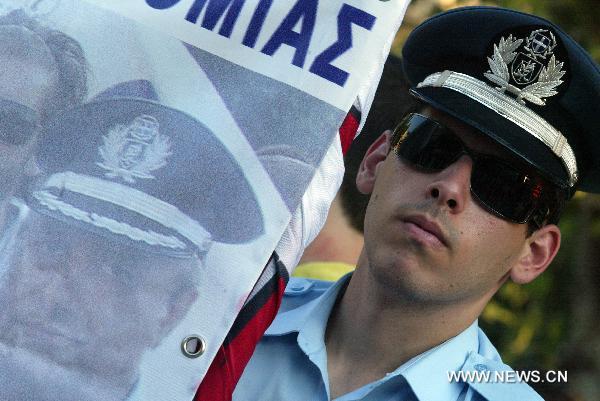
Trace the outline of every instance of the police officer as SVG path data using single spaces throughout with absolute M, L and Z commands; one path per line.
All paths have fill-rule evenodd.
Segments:
M 403 51 L 404 66 L 411 85 L 411 92 L 422 104 L 418 112 L 407 115 L 394 132 L 386 131 L 369 149 L 356 176 L 359 191 L 372 194 L 365 218 L 365 244 L 355 272 L 334 284 L 304 280 L 291 280 L 282 310 L 259 345 L 236 390 L 235 400 L 463 400 L 541 400 L 526 383 L 510 379 L 510 368 L 502 363 L 497 351 L 477 325 L 477 317 L 497 290 L 508 280 L 521 284 L 533 281 L 549 266 L 560 246 L 561 233 L 556 224 L 564 204 L 577 190 L 600 193 L 600 143 L 597 139 L 600 110 L 600 71 L 587 53 L 556 25 L 539 17 L 500 8 L 470 7 L 439 14 L 419 25 L 408 38 Z
M 204 125 L 186 114 L 163 106 L 152 98 L 153 90 L 145 80 L 121 84 L 82 106 L 69 110 L 47 125 L 36 159 L 44 173 L 27 193 L 26 203 L 29 211 L 10 250 L 5 276 L 0 284 L 0 369 L 0 400 L 124 400 L 137 390 L 140 365 L 146 351 L 158 347 L 166 336 L 179 324 L 199 297 L 198 285 L 208 268 L 205 257 L 215 242 L 237 244 L 252 240 L 264 231 L 262 215 L 254 193 L 234 157 Z M 173 355 L 198 352 L 202 345 L 196 337 L 194 346 L 180 350 L 175 345 Z

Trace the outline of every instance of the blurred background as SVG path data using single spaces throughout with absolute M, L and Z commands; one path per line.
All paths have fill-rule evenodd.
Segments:
M 600 196 L 577 193 L 574 200 L 570 202 L 560 224 L 563 235 L 563 242 L 557 258 L 545 273 L 529 285 L 521 286 L 510 283 L 504 286 L 484 312 L 479 323 L 503 356 L 505 362 L 517 370 L 529 369 L 567 371 L 567 383 L 529 383 L 549 401 L 600 401 Z M 600 0 L 508 0 L 488 1 L 466 0 L 412 0 L 400 30 L 392 46 L 392 53 L 399 56 L 405 39 L 412 29 L 425 19 L 436 13 L 457 7 L 471 5 L 492 5 L 510 8 L 538 15 L 558 24 L 589 52 L 596 62 L 600 62 Z

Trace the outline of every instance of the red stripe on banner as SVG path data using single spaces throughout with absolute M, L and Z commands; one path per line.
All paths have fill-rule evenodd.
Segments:
M 274 293 L 242 330 L 233 340 L 220 348 L 197 392 L 194 401 L 231 401 L 233 391 L 260 339 L 275 317 L 280 306 L 286 284 L 284 277 L 278 277 L 278 291 Z
M 347 114 L 339 130 L 342 149 L 343 154 L 347 154 L 346 153 L 355 137 L 360 123 L 360 113 L 356 107 L 352 106 L 351 110 Z

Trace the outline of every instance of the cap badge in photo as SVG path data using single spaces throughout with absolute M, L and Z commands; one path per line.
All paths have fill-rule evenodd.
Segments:
M 167 165 L 167 159 L 171 154 L 170 150 L 171 146 L 169 137 L 160 133 L 160 124 L 155 117 L 148 115 L 139 115 L 128 125 L 118 124 L 111 128 L 107 134 L 103 136 L 103 144 L 99 148 L 99 154 L 103 160 L 96 164 L 106 170 L 105 176 L 109 178 L 120 178 L 129 183 L 135 183 L 135 178 L 148 179 L 155 179 L 151 173 Z
M 526 100 L 538 105 L 545 105 L 545 98 L 557 95 L 557 87 L 563 83 L 562 77 L 566 74 L 562 69 L 564 63 L 557 60 L 553 52 L 557 45 L 556 39 L 553 33 L 546 29 L 537 29 L 532 31 L 527 38 L 516 38 L 511 34 L 507 37 L 502 37 L 498 43 L 493 45 L 493 55 L 488 60 L 490 70 L 483 75 L 492 82 L 499 85 L 498 89 L 516 95 L 519 102 L 525 104 Z

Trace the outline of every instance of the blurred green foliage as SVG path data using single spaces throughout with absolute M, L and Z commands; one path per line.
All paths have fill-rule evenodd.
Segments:
M 600 2 L 596 0 L 459 0 L 412 0 L 401 28 L 392 47 L 392 53 L 399 55 L 405 38 L 412 29 L 426 18 L 434 14 L 451 8 L 470 5 L 483 5 L 504 7 L 534 14 L 549 19 L 561 27 L 589 52 L 596 61 L 600 63 Z

